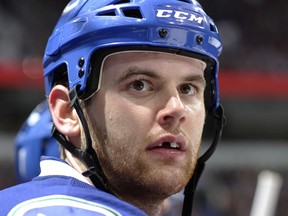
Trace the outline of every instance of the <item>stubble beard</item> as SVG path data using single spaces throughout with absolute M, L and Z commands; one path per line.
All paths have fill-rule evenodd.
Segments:
M 121 140 L 121 142 L 116 138 L 108 137 L 106 130 L 100 129 L 96 129 L 95 125 L 93 125 L 93 129 L 90 131 L 93 142 L 93 146 L 96 151 L 103 170 L 109 182 L 109 189 L 117 195 L 127 201 L 129 201 L 129 197 L 135 200 L 137 196 L 139 200 L 144 199 L 148 196 L 151 199 L 164 199 L 180 191 L 185 187 L 192 176 L 198 157 L 198 148 L 196 147 L 192 150 L 191 161 L 187 161 L 181 169 L 171 170 L 171 172 L 167 172 L 164 164 L 164 170 L 151 166 L 151 163 L 146 163 L 143 156 L 144 152 L 137 152 L 129 151 L 131 148 L 131 140 Z M 113 145 L 118 145 L 120 148 L 108 148 Z M 169 162 L 167 162 L 167 166 L 169 166 Z

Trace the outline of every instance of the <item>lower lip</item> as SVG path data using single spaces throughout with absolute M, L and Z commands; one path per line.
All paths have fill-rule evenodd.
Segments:
M 147 152 L 150 154 L 156 155 L 164 158 L 176 158 L 180 157 L 184 155 L 184 151 L 176 150 L 176 149 L 160 148 L 152 148 L 154 149 L 149 149 Z

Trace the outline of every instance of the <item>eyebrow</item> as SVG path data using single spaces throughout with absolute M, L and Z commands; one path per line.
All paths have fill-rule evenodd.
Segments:
M 135 66 L 135 67 L 128 68 L 118 80 L 118 82 L 121 82 L 129 78 L 130 77 L 137 75 L 145 75 L 149 77 L 157 79 L 161 79 L 161 77 L 155 73 L 153 71 L 139 68 Z M 183 81 L 196 81 L 201 83 L 205 86 L 206 85 L 206 81 L 204 77 L 204 75 L 195 74 L 193 75 L 184 76 Z
M 160 76 L 159 76 L 155 73 L 153 71 L 139 68 L 135 66 L 136 67 L 132 67 L 128 68 L 118 80 L 118 82 L 121 82 L 129 78 L 130 77 L 137 75 L 145 75 L 151 77 L 151 78 L 160 79 Z
M 205 75 L 194 74 L 196 75 L 190 75 L 184 78 L 184 81 L 196 81 L 204 85 L 205 87 L 206 85 L 206 80 L 204 76 Z

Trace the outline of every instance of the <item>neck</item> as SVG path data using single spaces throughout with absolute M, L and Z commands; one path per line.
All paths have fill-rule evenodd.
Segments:
M 122 192 L 124 193 L 118 192 L 120 191 L 117 192 L 111 188 L 114 194 L 115 193 L 118 198 L 137 207 L 148 214 L 150 216 L 159 216 L 162 210 L 162 209 L 165 205 L 166 199 L 161 196 L 159 197 L 146 192 L 141 192 L 135 193 L 135 190 L 131 190 L 134 192 L 130 193 L 127 191 Z M 82 174 L 83 172 L 87 170 L 87 168 L 83 165 L 84 164 L 80 161 L 68 151 L 64 149 L 64 152 L 63 157 L 66 162 L 78 172 Z M 81 180 L 93 186 L 93 184 L 89 178 L 82 176 L 84 178 Z M 121 195 L 124 194 L 123 196 Z
M 148 214 L 150 216 L 159 216 L 161 212 L 164 205 L 165 200 L 157 200 L 150 197 L 148 197 L 145 199 L 135 199 L 135 197 L 128 197 L 130 198 L 125 197 L 121 197 L 119 198 L 137 207 Z
M 89 178 L 83 176 L 82 173 L 88 169 L 85 167 L 81 161 L 80 161 L 68 151 L 67 150 L 63 150 L 65 151 L 64 156 L 64 160 L 72 167 L 78 172 L 80 173 L 83 178 L 82 177 L 82 181 L 83 181 L 93 186 L 93 184 Z
M 118 186 L 118 190 L 113 190 L 113 188 L 110 188 L 116 196 L 120 199 L 133 205 L 137 207 L 148 214 L 150 216 L 159 216 L 162 210 L 162 209 L 165 205 L 167 198 L 167 196 L 162 196 L 158 194 L 153 194 L 153 192 L 144 191 L 140 189 L 139 190 L 127 189 L 127 188 L 123 191 L 119 191 L 119 187 Z M 120 188 L 124 188 L 125 187 L 120 187 Z

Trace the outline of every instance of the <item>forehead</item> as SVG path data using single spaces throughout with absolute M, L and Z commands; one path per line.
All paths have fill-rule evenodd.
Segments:
M 163 69 L 173 67 L 178 67 L 201 71 L 202 71 L 206 68 L 206 64 L 204 61 L 197 59 L 180 55 L 169 53 L 150 51 L 126 51 L 124 52 L 114 53 L 107 56 L 103 62 L 102 66 L 102 70 L 117 69 L 117 71 L 127 68 L 137 66 L 146 69 L 154 69 L 152 70 Z

